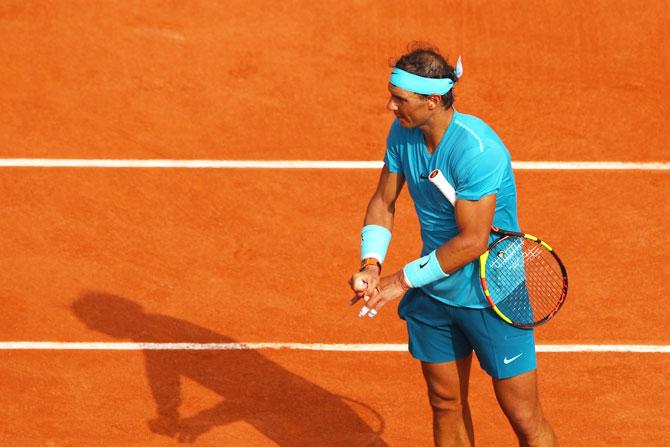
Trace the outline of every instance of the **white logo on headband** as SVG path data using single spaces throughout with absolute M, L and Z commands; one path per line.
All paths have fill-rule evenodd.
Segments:
M 461 56 L 459 56 L 454 70 L 454 74 L 455 74 L 457 78 L 460 78 L 462 76 L 463 72 L 463 67 L 462 63 Z

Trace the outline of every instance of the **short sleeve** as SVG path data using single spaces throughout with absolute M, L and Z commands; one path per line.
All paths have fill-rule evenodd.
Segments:
M 402 160 L 400 154 L 400 149 L 402 141 L 401 138 L 401 129 L 397 120 L 394 120 L 387 137 L 386 151 L 384 161 L 390 172 L 395 173 L 402 173 Z
M 462 199 L 469 200 L 478 200 L 485 196 L 498 193 L 500 188 L 505 174 L 510 162 L 509 155 L 506 150 L 498 145 L 494 144 L 489 146 L 485 145 L 482 150 L 478 147 L 468 151 L 466 156 L 458 168 L 457 196 Z

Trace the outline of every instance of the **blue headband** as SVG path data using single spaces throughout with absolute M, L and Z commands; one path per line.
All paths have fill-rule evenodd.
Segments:
M 439 79 L 422 77 L 405 71 L 398 68 L 393 68 L 389 82 L 399 88 L 416 93 L 428 95 L 433 94 L 443 95 L 450 91 L 454 83 L 451 79 L 447 78 Z

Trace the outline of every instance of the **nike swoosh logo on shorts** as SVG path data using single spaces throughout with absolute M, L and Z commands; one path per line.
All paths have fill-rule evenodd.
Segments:
M 509 359 L 506 356 L 503 360 L 504 364 L 508 364 L 514 361 L 523 355 L 523 353 L 521 353 Z

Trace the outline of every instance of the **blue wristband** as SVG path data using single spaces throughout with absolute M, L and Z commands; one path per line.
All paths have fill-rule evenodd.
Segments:
M 432 252 L 425 256 L 409 263 L 405 265 L 403 269 L 407 283 L 411 288 L 421 287 L 440 279 L 450 276 L 443 271 L 436 255 L 436 251 L 434 249 Z
M 361 232 L 361 259 L 370 258 L 377 259 L 381 264 L 384 261 L 391 238 L 391 232 L 385 227 L 377 225 L 365 225 Z

